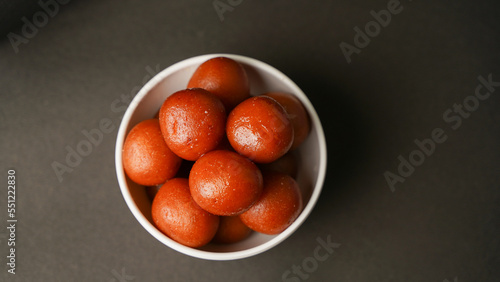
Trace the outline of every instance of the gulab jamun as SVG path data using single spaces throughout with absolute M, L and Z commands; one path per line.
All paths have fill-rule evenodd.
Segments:
M 293 143 L 294 133 L 293 127 L 284 108 L 275 99 L 265 96 L 258 96 L 247 99 L 234 108 L 230 113 L 227 120 L 226 129 L 227 138 L 234 149 L 239 153 L 258 163 L 269 163 L 276 160 L 288 152 Z
M 146 186 L 152 186 L 162 184 L 168 179 L 174 177 L 178 170 L 181 163 L 181 159 L 171 151 L 165 142 L 161 132 L 159 123 L 157 119 L 150 119 L 141 122 L 132 128 L 125 140 L 122 153 L 123 165 L 126 175 L 135 183 Z
M 263 95 L 273 98 L 282 105 L 287 113 L 290 120 L 293 126 L 294 130 L 294 140 L 290 150 L 294 150 L 300 146 L 309 134 L 311 128 L 309 116 L 303 105 L 299 99 L 293 95 L 281 92 L 270 92 Z
M 280 233 L 290 226 L 298 216 L 302 209 L 302 196 L 298 185 L 294 179 L 286 174 L 275 172 L 264 172 L 264 189 L 258 201 L 248 210 L 240 215 L 242 222 L 253 230 L 258 232 L 271 235 Z
M 219 98 L 204 89 L 196 88 L 179 91 L 168 97 L 164 102 L 160 110 L 159 120 L 161 128 L 165 141 L 170 149 L 181 158 L 192 161 L 196 160 L 202 155 L 216 148 L 224 136 L 225 132 L 226 116 L 225 108 Z
M 219 227 L 213 239 L 213 242 L 218 243 L 229 244 L 238 242 L 248 237 L 252 231 L 251 229 L 244 224 L 238 216 L 220 216 L 220 222 Z
M 207 90 L 219 97 L 226 108 L 227 111 L 229 111 L 242 101 L 250 97 L 250 92 L 249 81 L 245 69 L 239 63 L 232 59 L 225 57 L 217 57 L 208 60 L 201 64 L 196 70 L 188 83 L 187 88 L 202 88 Z
M 182 178 L 174 178 L 165 183 L 156 194 L 152 204 L 152 218 L 155 225 L 159 230 L 169 237 L 177 242 L 187 246 L 195 248 L 203 246 L 211 241 L 218 229 L 219 221 L 219 217 L 210 213 L 199 207 L 190 195 L 188 179 Z
M 216 150 L 208 153 L 199 158 L 192 167 L 189 177 L 189 183 L 191 194 L 193 198 L 199 206 L 211 213 L 224 216 L 230 216 L 239 214 L 247 210 L 259 197 L 262 191 L 263 185 L 261 172 L 255 164 L 247 158 L 234 152 L 223 150 Z

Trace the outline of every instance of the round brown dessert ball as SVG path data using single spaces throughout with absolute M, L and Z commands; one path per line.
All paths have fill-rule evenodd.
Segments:
M 208 60 L 200 65 L 193 74 L 188 84 L 187 88 L 202 88 L 207 90 L 219 97 L 222 101 L 227 111 L 229 111 L 242 101 L 250 97 L 249 82 L 245 70 L 238 62 L 226 57 L 217 57 Z
M 226 112 L 223 105 L 219 99 L 208 91 L 198 88 L 178 91 L 167 98 L 161 107 L 159 119 L 161 128 L 165 141 L 170 149 L 176 154 L 182 158 L 188 160 L 195 161 L 202 155 L 216 148 L 223 137 L 225 133 Z
M 238 216 L 220 216 L 220 222 L 219 227 L 213 239 L 213 242 L 218 243 L 222 243 L 226 244 L 235 243 L 240 241 L 248 237 L 252 231 L 251 229 L 244 224 Z
M 141 122 L 132 128 L 125 140 L 122 153 L 123 165 L 125 172 L 130 179 L 138 184 L 146 186 L 152 186 L 164 183 L 168 179 L 174 177 L 178 170 L 181 163 L 181 159 L 171 151 L 164 141 L 160 128 L 159 123 L 157 119 L 150 119 Z
M 258 163 L 269 163 L 275 161 L 286 153 L 292 145 L 294 136 L 293 127 L 284 109 L 278 102 L 271 98 L 266 96 L 259 96 L 247 99 L 241 103 L 229 114 L 226 126 L 226 133 L 229 141 L 233 148 L 239 153 Z
M 269 96 L 274 99 L 283 106 L 288 115 L 289 118 L 292 123 L 294 130 L 294 140 L 292 146 L 289 150 L 293 150 L 299 147 L 307 137 L 311 129 L 310 120 L 309 116 L 303 105 L 298 98 L 290 94 L 279 92 L 270 92 L 263 95 Z
M 189 184 L 192 197 L 200 207 L 213 214 L 227 216 L 237 215 L 247 210 L 259 197 L 262 191 L 262 174 L 255 164 L 248 159 L 234 152 L 222 150 L 218 150 L 209 152 L 198 159 L 192 167 L 189 177 Z
M 219 217 L 208 212 L 199 207 L 191 197 L 189 189 L 188 179 L 178 178 L 174 178 L 165 183 L 158 192 L 152 203 L 152 218 L 155 225 L 159 230 L 172 239 L 181 244 L 195 248 L 200 247 L 210 242 L 217 231 L 219 223 Z
M 293 178 L 285 174 L 274 172 L 264 172 L 264 189 L 260 198 L 249 210 L 240 215 L 242 222 L 253 230 L 262 233 L 271 235 L 280 233 L 290 226 L 298 216 L 302 209 L 302 199 L 300 190 L 298 185 Z

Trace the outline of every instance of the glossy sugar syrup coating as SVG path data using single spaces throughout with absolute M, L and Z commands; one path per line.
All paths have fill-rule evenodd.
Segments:
M 181 163 L 181 159 L 171 151 L 164 141 L 163 136 L 161 132 L 159 123 L 157 119 L 150 119 L 141 122 L 132 128 L 125 140 L 122 153 L 123 165 L 125 172 L 130 179 L 136 183 L 147 186 L 152 186 L 164 183 L 168 179 L 174 177 L 178 170 Z
M 253 230 L 265 234 L 279 234 L 291 225 L 299 215 L 303 206 L 301 193 L 298 185 L 293 178 L 285 174 L 277 172 L 264 172 L 264 189 L 258 201 L 247 211 L 240 215 L 242 222 Z
M 151 210 L 154 224 L 159 230 L 174 240 L 184 245 L 195 248 L 200 247 L 210 242 L 217 231 L 219 223 L 219 217 L 208 212 L 198 206 L 191 196 L 189 189 L 188 179 L 180 178 L 175 178 L 168 181 L 160 188 L 153 201 Z
M 196 88 L 178 91 L 167 98 L 164 102 L 160 110 L 159 119 L 161 128 L 165 141 L 170 149 L 177 155 L 186 160 L 195 161 L 202 155 L 216 148 L 224 137 L 226 120 L 226 113 L 223 105 L 219 98 L 204 89 Z
M 269 163 L 275 161 L 289 151 L 292 145 L 294 136 L 293 127 L 283 107 L 275 100 L 266 96 L 257 96 L 245 100 L 232 110 L 228 117 L 226 128 L 227 137 L 232 147 L 239 153 L 258 163 Z
M 187 88 L 202 88 L 209 91 L 221 99 L 228 112 L 241 102 L 251 96 L 249 82 L 245 69 L 237 62 L 227 57 L 217 57 L 208 60 L 200 65 L 196 70 L 188 83 Z
M 209 212 L 218 215 L 228 216 L 240 214 L 248 209 L 259 197 L 262 191 L 263 185 L 261 172 L 255 164 L 247 158 L 231 151 L 223 150 L 216 150 L 206 154 L 196 161 L 191 170 L 189 177 L 189 184 L 192 196 L 198 205 Z

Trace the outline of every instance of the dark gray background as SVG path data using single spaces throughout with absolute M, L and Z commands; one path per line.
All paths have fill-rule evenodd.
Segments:
M 339 47 L 342 41 L 352 44 L 356 26 L 363 28 L 372 18 L 369 11 L 387 8 L 388 0 L 326 1 L 244 1 L 220 20 L 211 1 L 73 1 L 67 4 L 16 53 L 6 34 L 12 32 L 21 35 L 21 18 L 41 10 L 36 1 L 1 1 L 0 76 L 0 191 L 0 254 L 2 266 L 1 281 L 129 281 L 117 274 L 122 272 L 135 281 L 281 281 L 282 274 L 313 254 L 318 238 L 328 238 L 342 245 L 309 276 L 308 281 L 453 281 L 497 281 L 500 277 L 499 239 L 500 224 L 499 159 L 500 87 L 454 131 L 442 118 L 443 112 L 473 94 L 480 75 L 500 82 L 499 32 L 500 24 L 497 1 L 401 1 L 403 12 L 392 16 L 391 22 L 348 64 Z M 193 55 L 224 52 L 250 56 L 273 65 L 291 77 L 307 94 L 319 113 L 328 141 L 328 171 L 322 195 L 310 217 L 293 236 L 273 249 L 252 258 L 228 262 L 206 261 L 189 257 L 167 248 L 145 231 L 129 211 L 120 193 L 114 170 L 114 145 L 121 114 L 110 109 L 113 101 L 136 90 L 147 74 L 146 66 L 163 68 Z M 405 182 L 396 184 L 396 192 L 391 192 L 383 176 L 385 171 L 397 172 L 399 154 L 407 157 L 415 148 L 414 139 L 429 138 L 434 128 L 442 128 L 448 137 Z M 73 148 L 86 137 L 80 131 L 97 128 L 102 118 L 110 118 L 116 127 L 71 173 L 65 173 L 60 183 L 51 165 L 54 161 L 65 163 L 66 146 Z M 8 255 L 6 221 L 7 169 L 16 169 L 17 188 L 16 275 L 8 274 L 5 262 Z

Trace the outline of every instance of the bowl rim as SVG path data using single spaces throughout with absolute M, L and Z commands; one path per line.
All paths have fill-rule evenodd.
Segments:
M 321 122 L 315 109 L 305 94 L 290 78 L 280 71 L 272 66 L 256 59 L 245 56 L 226 53 L 214 53 L 191 57 L 173 64 L 161 71 L 148 81 L 139 91 L 130 103 L 121 121 L 116 139 L 115 150 L 115 166 L 117 178 L 122 195 L 129 209 L 140 224 L 154 237 L 165 245 L 181 253 L 194 257 L 209 260 L 233 260 L 247 258 L 264 252 L 279 244 L 295 232 L 311 213 L 318 200 L 321 193 L 326 175 L 327 157 L 327 153 L 326 140 Z M 130 193 L 122 163 L 122 154 L 123 144 L 127 134 L 127 130 L 131 118 L 138 106 L 140 102 L 150 91 L 168 76 L 180 70 L 193 65 L 198 65 L 211 58 L 220 56 L 227 57 L 242 63 L 265 71 L 273 76 L 278 78 L 290 87 L 294 95 L 298 96 L 309 114 L 312 125 L 315 125 L 316 132 L 318 136 L 319 154 L 319 162 L 318 175 L 309 200 L 296 220 L 285 230 L 281 233 L 276 235 L 268 241 L 256 246 L 244 250 L 224 252 L 214 252 L 188 247 L 176 242 L 161 232 L 142 214 Z

